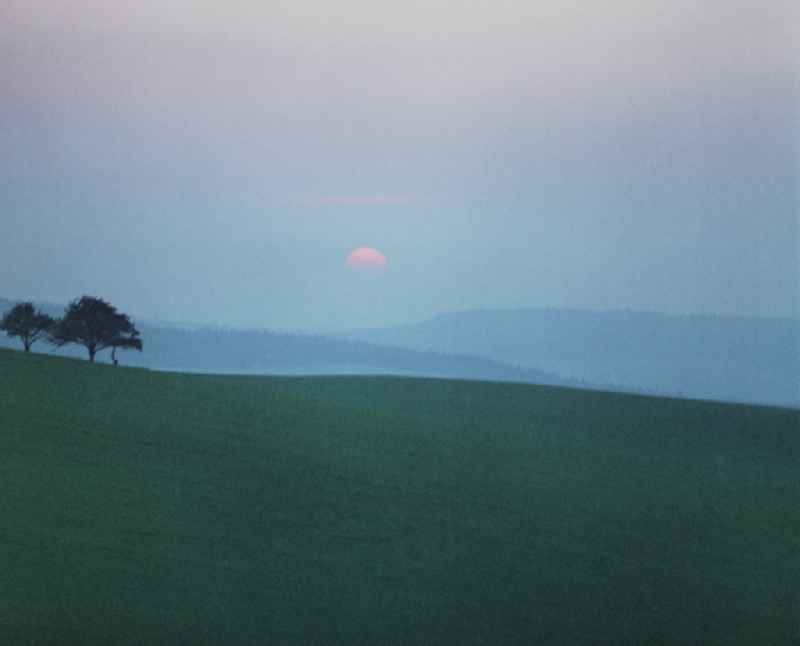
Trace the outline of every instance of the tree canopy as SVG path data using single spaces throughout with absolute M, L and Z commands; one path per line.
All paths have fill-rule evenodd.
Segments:
M 9 337 L 19 337 L 23 344 L 25 352 L 29 352 L 35 342 L 47 336 L 55 322 L 53 318 L 36 309 L 32 302 L 22 302 L 17 304 L 5 314 L 0 322 L 0 330 L 4 330 Z
M 115 365 L 119 364 L 115 353 L 119 349 L 134 349 L 141 351 L 143 347 L 142 341 L 138 333 L 135 329 L 129 336 L 118 336 L 111 341 L 112 355 L 112 360 Z
M 110 348 L 133 348 L 141 351 L 142 343 L 139 333 L 127 315 L 117 311 L 115 307 L 102 299 L 89 296 L 84 296 L 69 304 L 62 319 L 56 322 L 50 334 L 51 342 L 60 347 L 72 343 L 84 346 L 88 352 L 90 361 L 94 361 L 97 352 Z

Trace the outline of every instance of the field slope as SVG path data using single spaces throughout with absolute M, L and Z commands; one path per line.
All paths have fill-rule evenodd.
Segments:
M 1 350 L 0 369 L 0 636 L 8 644 L 625 644 L 798 644 L 800 629 L 800 414 L 796 411 L 631 396 L 522 385 L 397 378 L 239 378 L 155 373 Z

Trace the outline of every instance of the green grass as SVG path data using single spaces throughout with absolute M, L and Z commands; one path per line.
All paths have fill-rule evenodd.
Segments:
M 0 642 L 4 644 L 614 644 L 780 645 L 800 643 L 800 413 L 793 411 L 504 384 L 397 378 L 247 378 L 162 374 L 0 350 Z

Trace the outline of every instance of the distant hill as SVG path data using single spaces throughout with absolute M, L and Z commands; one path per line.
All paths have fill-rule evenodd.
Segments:
M 595 383 L 608 383 L 627 389 L 723 400 L 800 405 L 800 321 L 791 319 L 764 319 L 722 316 L 672 316 L 655 313 L 627 311 L 605 312 L 578 310 L 521 309 L 467 311 L 445 314 L 417 324 L 351 331 L 341 334 L 346 338 L 418 350 L 473 355 Z
M 534 369 L 511 366 L 495 360 L 477 357 L 386 347 L 362 341 L 301 334 L 194 326 L 188 327 L 136 322 L 146 346 L 143 352 L 122 352 L 119 356 L 122 364 L 153 369 L 180 371 L 249 374 L 379 374 L 410 375 L 565 385 L 569 381 Z M 40 342 L 34 347 L 35 351 L 74 357 L 84 357 L 86 353 L 81 347 L 71 346 L 56 350 Z M 42 309 L 55 316 L 63 313 L 63 305 L 41 304 Z M 19 347 L 18 343 L 0 334 L 0 347 Z M 12 301 L 0 298 L 0 315 L 13 305 Z M 98 355 L 99 362 L 108 361 L 108 351 Z

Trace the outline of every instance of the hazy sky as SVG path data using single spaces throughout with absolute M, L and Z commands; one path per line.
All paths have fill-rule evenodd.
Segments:
M 798 13 L 792 0 L 537 2 L 533 0 L 444 1 L 150 0 L 128 3 L 100 0 L 3 0 L 0 8 L 0 295 L 62 301 L 86 293 L 100 295 L 139 316 L 257 326 L 327 328 L 407 321 L 462 307 L 560 306 L 775 315 L 798 315 L 799 60 Z M 346 253 L 365 244 L 382 251 L 389 265 L 382 273 L 361 274 L 345 267 Z

